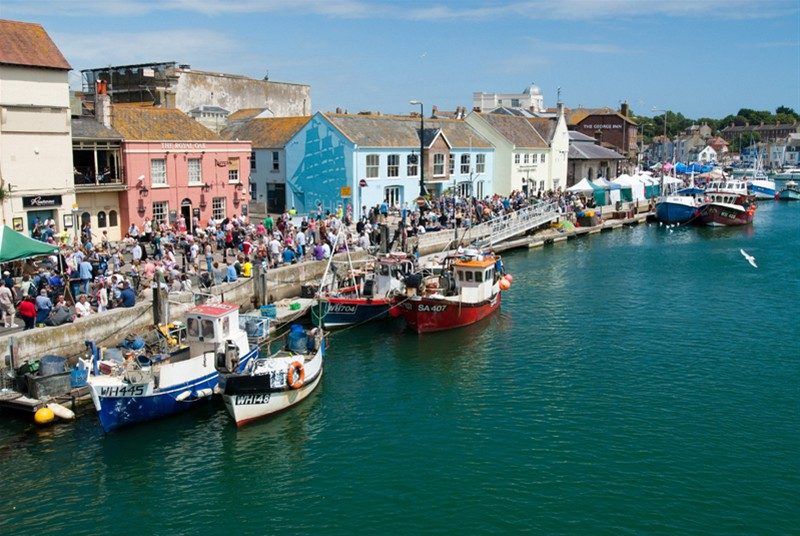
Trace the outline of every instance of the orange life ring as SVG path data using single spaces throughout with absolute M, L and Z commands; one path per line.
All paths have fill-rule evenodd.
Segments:
M 298 361 L 293 361 L 290 365 L 287 372 L 287 384 L 293 389 L 298 389 L 303 386 L 305 376 L 304 367 L 302 363 Z M 295 376 L 296 370 L 299 376 L 296 380 L 292 381 Z

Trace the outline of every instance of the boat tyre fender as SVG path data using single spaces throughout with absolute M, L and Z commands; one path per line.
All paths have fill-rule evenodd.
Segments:
M 293 361 L 290 365 L 287 372 L 287 383 L 290 388 L 294 389 L 298 389 L 303 386 L 305 375 L 304 367 L 302 363 L 298 361 Z

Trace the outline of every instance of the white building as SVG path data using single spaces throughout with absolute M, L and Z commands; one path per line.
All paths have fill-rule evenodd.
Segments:
M 500 107 L 524 109 L 534 112 L 545 112 L 544 99 L 539 87 L 534 84 L 532 84 L 520 93 L 509 93 L 503 94 L 495 93 L 473 92 L 473 110 L 487 112 Z
M 73 227 L 73 207 L 75 203 L 68 75 L 71 67 L 40 24 L 0 20 L 0 186 L 3 190 L 2 203 L 2 218 L 5 223 L 20 231 L 30 233 L 37 220 L 54 219 L 58 230 Z
M 535 118 L 499 113 L 484 113 L 472 112 L 466 117 L 466 122 L 491 143 L 495 147 L 494 178 L 493 184 L 495 193 L 506 195 L 515 190 L 521 190 L 530 195 L 550 190 L 566 187 L 569 135 L 563 111 L 563 107 L 559 105 L 559 112 L 555 118 Z

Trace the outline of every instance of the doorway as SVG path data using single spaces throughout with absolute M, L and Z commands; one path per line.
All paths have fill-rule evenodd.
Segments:
M 33 236 L 33 232 L 35 227 L 37 223 L 42 224 L 47 220 L 54 218 L 54 210 L 36 210 L 34 211 L 28 211 L 27 214 L 28 232 L 30 236 Z
M 193 213 L 192 208 L 192 204 L 191 200 L 187 198 L 182 201 L 180 211 L 181 211 L 181 215 L 185 222 L 186 226 L 186 231 L 191 234 L 193 230 L 193 223 L 192 219 Z
M 267 188 L 267 212 L 275 214 L 282 214 L 286 209 L 286 195 L 285 184 L 281 183 L 268 183 Z

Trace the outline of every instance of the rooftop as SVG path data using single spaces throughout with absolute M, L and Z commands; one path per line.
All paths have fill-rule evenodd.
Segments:
M 265 118 L 255 118 L 236 122 L 223 129 L 220 135 L 223 139 L 234 140 L 251 140 L 253 148 L 277 148 L 284 147 L 289 140 L 309 121 L 310 116 L 297 116 L 295 117 Z
M 122 140 L 122 135 L 115 130 L 106 127 L 92 117 L 74 117 L 71 119 L 72 131 L 72 138 L 78 140 Z
M 572 110 L 570 110 L 566 113 L 567 125 L 577 125 L 582 122 L 587 118 L 591 116 L 615 116 L 631 124 L 636 125 L 635 121 L 616 110 L 606 107 L 602 108 L 579 108 Z
M 548 143 L 538 130 L 542 127 L 537 128 L 532 122 L 535 119 L 511 115 L 484 113 L 478 114 L 482 118 L 500 134 L 517 148 L 548 148 Z M 549 121 L 549 119 L 545 119 L 542 121 Z
M 40 24 L 7 20 L 0 20 L 0 64 L 34 67 L 62 70 L 70 70 L 71 67 L 58 48 Z
M 210 141 L 215 141 L 220 139 L 217 135 L 178 109 L 153 107 L 152 104 L 134 103 L 115 104 L 112 109 L 112 125 L 126 140 L 141 141 L 184 141 L 188 140 L 197 141 L 205 140 Z

